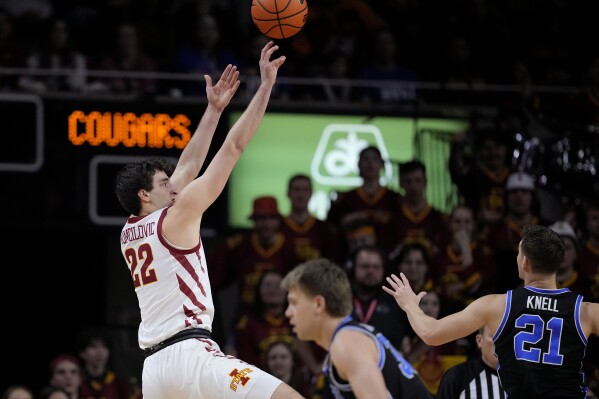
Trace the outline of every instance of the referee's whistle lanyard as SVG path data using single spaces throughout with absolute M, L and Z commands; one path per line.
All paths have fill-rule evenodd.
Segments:
M 367 324 L 371 318 L 378 304 L 377 299 L 373 299 L 368 306 L 368 308 L 365 315 L 361 302 L 356 298 L 354 298 L 354 304 L 358 318 L 361 323 Z

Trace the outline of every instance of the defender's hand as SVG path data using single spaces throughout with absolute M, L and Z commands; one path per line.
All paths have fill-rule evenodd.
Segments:
M 401 279 L 394 274 L 386 278 L 391 288 L 384 286 L 382 287 L 384 291 L 393 296 L 402 310 L 406 311 L 410 306 L 414 306 L 418 307 L 421 299 L 426 295 L 426 292 L 420 292 L 417 296 L 413 291 L 408 280 L 403 273 L 400 273 Z

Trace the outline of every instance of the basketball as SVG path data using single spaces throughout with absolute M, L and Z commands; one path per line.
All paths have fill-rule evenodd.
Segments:
M 260 32 L 273 39 L 283 39 L 288 38 L 298 33 L 302 28 L 306 22 L 308 11 L 307 0 L 252 0 L 251 15 L 254 23 Z

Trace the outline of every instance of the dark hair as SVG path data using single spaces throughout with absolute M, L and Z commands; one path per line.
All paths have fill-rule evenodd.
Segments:
M 305 174 L 295 174 L 289 179 L 288 184 L 288 189 L 290 189 L 292 184 L 297 180 L 303 179 L 308 181 L 310 184 L 311 187 L 312 183 L 310 176 L 309 176 Z
M 164 158 L 153 157 L 145 160 L 130 163 L 124 166 L 117 174 L 115 180 L 115 192 L 122 207 L 129 213 L 137 216 L 141 210 L 141 203 L 138 194 L 139 190 L 145 190 L 150 191 L 153 187 L 153 178 L 156 173 L 163 170 L 169 177 L 174 169 L 172 163 L 168 160 Z
M 393 257 L 393 263 L 397 269 L 407 256 L 410 252 L 415 251 L 422 253 L 425 262 L 430 271 L 432 261 L 430 252 L 428 248 L 424 245 L 419 242 L 413 241 L 407 243 L 403 245 L 397 256 Z
M 355 266 L 357 257 L 360 253 L 365 252 L 375 253 L 378 254 L 382 261 L 382 266 L 386 273 L 388 266 L 387 267 L 388 256 L 387 252 L 381 247 L 376 245 L 363 245 L 354 249 L 350 255 L 349 260 L 346 265 L 346 271 L 348 274 L 349 278 L 353 280 L 355 275 Z
M 425 164 L 418 160 L 411 160 L 413 161 L 409 161 L 402 163 L 399 164 L 399 169 L 400 177 L 401 179 L 402 174 L 405 174 L 420 170 L 422 171 L 425 176 L 426 176 L 426 169 Z
M 545 274 L 551 274 L 556 273 L 563 260 L 565 249 L 565 245 L 563 239 L 555 232 L 551 229 L 545 226 L 535 225 L 526 225 L 522 230 L 521 250 L 523 255 L 527 257 L 534 272 Z
M 80 332 L 76 338 L 76 349 L 80 352 L 85 350 L 89 346 L 95 342 L 102 342 L 107 348 L 111 348 L 111 343 L 108 335 L 103 329 L 90 327 Z
M 255 291 L 253 307 L 256 316 L 261 317 L 263 316 L 265 309 L 265 305 L 263 300 L 260 294 L 261 287 L 265 279 L 269 274 L 273 274 L 278 275 L 282 278 L 284 277 L 281 273 L 275 270 L 268 270 L 263 272 L 258 281 L 255 287 Z M 286 298 L 285 303 L 286 305 Z
M 378 155 L 378 156 L 382 161 L 382 156 L 380 151 L 378 147 L 374 146 L 370 145 L 372 146 L 368 146 L 361 150 L 359 154 L 359 158 L 360 160 L 363 156 L 365 154 L 368 152 L 373 152 Z

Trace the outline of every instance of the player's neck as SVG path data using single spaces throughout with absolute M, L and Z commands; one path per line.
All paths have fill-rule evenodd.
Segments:
M 321 328 L 320 332 L 319 337 L 315 340 L 317 344 L 327 351 L 329 351 L 334 333 L 344 317 L 329 317 L 321 324 Z
M 556 278 L 555 274 L 546 275 L 536 274 L 528 276 L 525 280 L 525 286 L 528 286 L 536 288 L 545 289 L 557 289 Z

